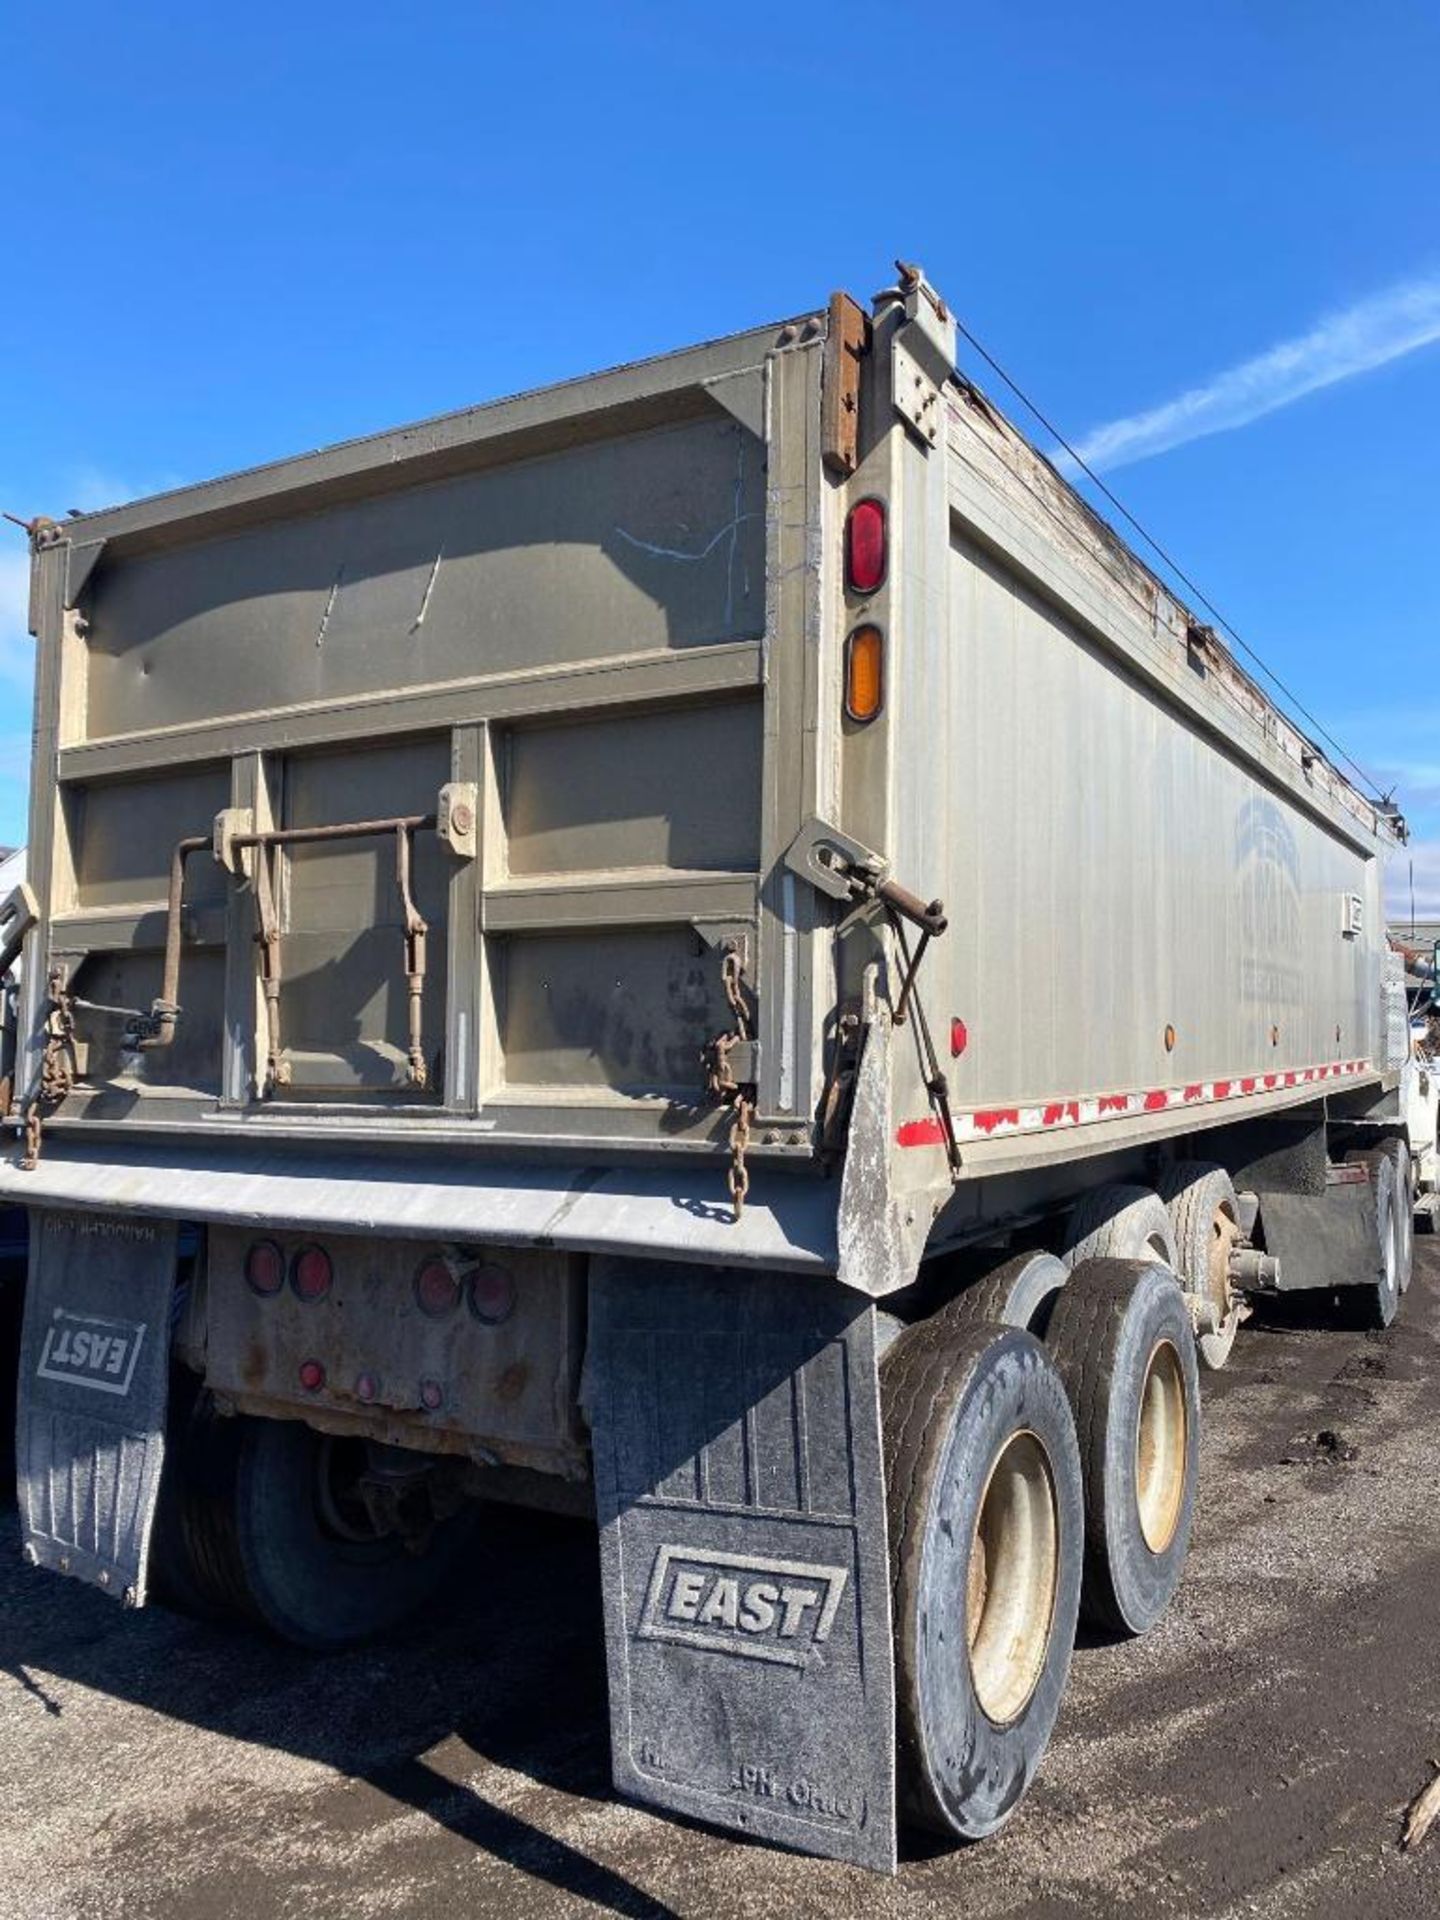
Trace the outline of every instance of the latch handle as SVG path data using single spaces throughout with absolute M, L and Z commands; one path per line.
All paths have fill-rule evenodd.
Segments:
M 917 896 L 893 880 L 885 879 L 876 886 L 875 895 L 879 901 L 930 937 L 938 937 L 944 934 L 948 924 L 943 901 L 933 900 L 927 905 Z

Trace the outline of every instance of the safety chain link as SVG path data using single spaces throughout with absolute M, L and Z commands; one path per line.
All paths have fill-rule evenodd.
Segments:
M 65 1099 L 73 1087 L 75 1074 L 73 998 L 65 988 L 63 969 L 51 968 L 48 980 L 49 1004 L 44 1025 L 45 1038 L 36 1087 L 27 1105 L 24 1118 L 24 1152 L 20 1165 L 22 1171 L 33 1171 L 37 1167 L 41 1150 L 43 1117 Z
M 734 1030 L 714 1037 L 705 1050 L 706 1092 L 733 1109 L 729 1138 L 730 1165 L 726 1173 L 736 1221 L 741 1218 L 750 1184 L 746 1156 L 754 1111 L 753 1088 L 736 1081 L 730 1062 L 735 1048 L 751 1041 L 750 1016 L 743 989 L 744 961 L 739 944 L 731 942 L 723 952 L 721 974 L 723 989 L 735 1023 Z
M 729 1142 L 731 1158 L 727 1176 L 727 1182 L 737 1223 L 742 1216 L 750 1184 L 750 1177 L 745 1158 L 750 1136 L 750 1121 L 753 1110 L 753 1104 L 741 1094 L 735 1100 Z

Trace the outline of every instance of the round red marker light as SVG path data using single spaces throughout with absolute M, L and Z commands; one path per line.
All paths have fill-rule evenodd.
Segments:
M 962 1018 L 953 1017 L 950 1026 L 950 1049 L 952 1057 L 959 1058 L 964 1052 L 968 1044 L 968 1030 Z
M 853 592 L 868 593 L 876 590 L 884 581 L 886 570 L 886 517 L 884 505 L 878 499 L 868 498 L 857 503 L 851 511 L 847 524 L 846 555 L 847 583 Z
M 329 1255 L 318 1244 L 302 1248 L 296 1255 L 291 1268 L 291 1286 L 297 1297 L 306 1302 L 318 1301 L 329 1292 L 333 1279 L 333 1269 Z
M 437 1411 L 443 1404 L 444 1396 L 441 1382 L 432 1378 L 426 1378 L 420 1382 L 420 1396 L 422 1404 L 428 1411 Z
M 306 1392 L 317 1392 L 324 1386 L 326 1377 L 324 1366 L 318 1360 L 310 1359 L 301 1364 L 298 1375 L 300 1384 Z
M 423 1263 L 415 1274 L 414 1289 L 417 1304 L 428 1317 L 440 1318 L 451 1312 L 459 1305 L 461 1294 L 460 1284 L 447 1261 L 438 1256 L 432 1256 Z
M 254 1292 L 261 1297 L 272 1297 L 282 1290 L 285 1278 L 285 1259 L 281 1248 L 272 1240 L 256 1242 L 247 1253 L 244 1270 L 246 1281 Z
M 472 1270 L 467 1279 L 469 1306 L 476 1317 L 488 1324 L 497 1324 L 508 1318 L 515 1305 L 516 1293 L 514 1278 L 509 1270 L 496 1264 L 486 1263 Z

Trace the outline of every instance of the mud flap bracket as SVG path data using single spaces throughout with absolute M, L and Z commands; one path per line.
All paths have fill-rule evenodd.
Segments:
M 633 1798 L 808 1852 L 893 1872 L 895 1861 L 893 1658 L 873 1306 L 835 1282 L 600 1257 L 591 1267 L 590 1393 L 604 1588 L 615 1785 Z
M 35 1209 L 31 1213 L 31 1253 L 21 1345 L 17 1434 L 17 1476 L 26 1560 L 83 1579 L 133 1606 L 144 1603 L 148 1549 L 163 1456 L 177 1234 L 174 1222 Z

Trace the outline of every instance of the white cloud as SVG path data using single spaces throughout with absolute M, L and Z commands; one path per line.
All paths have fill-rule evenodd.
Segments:
M 1440 273 L 1401 283 L 1318 322 L 1309 332 L 1285 341 L 1158 406 L 1093 429 L 1078 445 L 1078 454 L 1091 468 L 1112 469 L 1167 451 L 1198 438 L 1242 427 L 1311 393 L 1372 370 L 1440 340 Z

